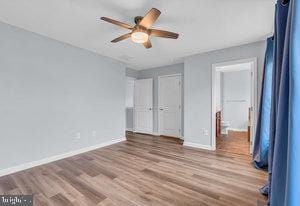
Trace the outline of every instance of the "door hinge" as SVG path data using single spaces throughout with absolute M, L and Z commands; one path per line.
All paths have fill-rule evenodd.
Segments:
M 179 81 L 179 85 L 181 85 L 181 81 Z
M 181 105 L 179 105 L 179 109 L 181 109 Z

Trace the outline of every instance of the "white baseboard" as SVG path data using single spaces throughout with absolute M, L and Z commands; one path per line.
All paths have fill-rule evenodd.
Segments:
M 188 142 L 184 141 L 183 145 L 186 146 L 197 148 L 202 149 L 209 150 L 213 150 L 213 148 L 209 145 L 204 145 L 196 143 Z
M 245 129 L 232 128 L 228 128 L 228 130 L 240 132 L 246 132 L 249 130 Z
M 124 138 L 121 138 L 113 140 L 96 145 L 91 146 L 89 147 L 83 148 L 69 152 L 66 153 L 53 156 L 38 160 L 26 163 L 12 167 L 6 169 L 0 170 L 0 177 L 7 175 L 24 170 L 28 169 L 45 164 L 62 159 L 70 157 L 83 153 L 97 149 L 108 146 L 114 144 L 124 141 L 126 141 L 126 140 L 125 136 Z
M 126 132 L 127 131 L 133 132 L 133 129 L 131 128 L 126 128 Z

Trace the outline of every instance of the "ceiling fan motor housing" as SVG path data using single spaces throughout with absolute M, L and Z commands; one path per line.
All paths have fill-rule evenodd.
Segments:
M 136 16 L 134 19 L 135 24 L 137 24 L 144 18 L 141 16 Z

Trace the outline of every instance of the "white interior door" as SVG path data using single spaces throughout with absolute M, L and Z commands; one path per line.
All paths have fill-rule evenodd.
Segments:
M 158 96 L 159 99 L 158 104 L 158 109 L 159 107 L 158 114 L 159 119 L 158 122 L 160 136 L 161 135 L 176 137 L 180 137 L 181 129 L 181 75 L 175 75 L 173 76 L 160 76 L 158 80 L 159 87 Z
M 145 133 L 152 134 L 153 130 L 153 80 L 151 79 L 142 79 L 140 80 L 135 80 L 134 93 L 134 132 Z

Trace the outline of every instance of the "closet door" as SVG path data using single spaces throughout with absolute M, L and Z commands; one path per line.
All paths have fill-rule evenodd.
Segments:
M 152 134 L 153 130 L 153 80 L 151 79 L 140 79 L 142 80 L 137 80 L 135 81 L 134 92 L 134 132 Z
M 158 101 L 159 109 L 158 113 L 159 121 L 159 131 L 160 135 L 176 137 L 181 137 L 181 75 L 173 75 L 171 76 L 160 76 L 158 80 L 159 88 L 158 93 L 159 103 Z

